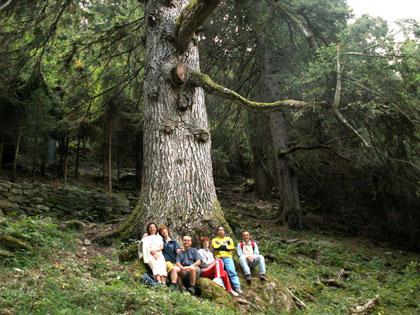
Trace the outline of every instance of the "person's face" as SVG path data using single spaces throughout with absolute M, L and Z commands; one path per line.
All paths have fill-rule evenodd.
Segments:
M 247 242 L 250 240 L 250 236 L 249 232 L 244 232 L 242 235 L 243 240 Z
M 184 236 L 182 240 L 184 248 L 188 249 L 189 248 L 190 248 L 192 244 L 192 240 L 191 237 L 187 236 Z
M 168 229 L 163 229 L 160 231 L 161 235 L 165 238 L 168 238 L 169 237 L 169 233 Z
M 155 235 L 157 231 L 157 229 L 156 225 L 152 224 L 149 226 L 148 233 L 150 235 Z
M 209 241 L 203 241 L 203 247 L 204 249 L 208 249 L 210 244 Z
M 223 237 L 225 236 L 225 231 L 223 227 L 219 227 L 217 231 L 218 236 Z

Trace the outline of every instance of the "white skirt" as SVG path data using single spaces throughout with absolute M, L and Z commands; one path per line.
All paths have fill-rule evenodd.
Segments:
M 149 261 L 148 264 L 151 269 L 152 269 L 153 275 L 167 276 L 166 263 L 164 258 L 162 254 L 156 259 L 151 256 Z

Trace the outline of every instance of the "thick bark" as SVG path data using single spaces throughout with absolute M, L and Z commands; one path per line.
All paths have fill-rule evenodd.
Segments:
M 171 71 L 180 62 L 186 65 L 187 69 L 199 70 L 199 57 L 197 47 L 191 42 L 184 54 L 178 55 L 176 45 L 168 34 L 175 34 L 177 19 L 183 7 L 187 5 L 188 1 L 179 0 L 174 6 L 166 6 L 159 1 L 148 1 L 146 7 L 146 15 L 149 21 L 148 25 L 145 57 L 144 104 L 144 120 L 142 188 L 138 205 L 128 220 L 122 225 L 117 233 L 125 237 L 141 234 L 147 222 L 154 221 L 158 224 L 166 223 L 175 235 L 190 234 L 194 236 L 213 233 L 213 228 L 226 223 L 216 195 L 212 172 L 209 129 L 204 101 L 204 93 L 202 88 L 194 88 L 172 80 Z M 149 18 L 153 14 L 153 22 Z

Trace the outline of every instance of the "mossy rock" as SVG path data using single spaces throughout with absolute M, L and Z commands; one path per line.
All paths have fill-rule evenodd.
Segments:
M 122 249 L 120 251 L 118 256 L 121 263 L 122 262 L 127 262 L 132 261 L 136 259 L 138 259 L 138 243 L 134 243 L 126 246 Z
M 225 306 L 225 307 L 233 309 L 235 308 L 234 298 L 224 289 L 216 284 L 211 280 L 207 278 L 203 278 L 199 277 L 196 284 L 199 289 L 201 293 L 200 297 L 210 300 L 219 305 Z
M 7 249 L 12 250 L 24 250 L 28 252 L 32 252 L 33 250 L 32 246 L 26 242 L 10 235 L 4 235 L 0 236 L 0 246 Z
M 6 250 L 0 249 L 0 259 L 9 258 L 11 258 L 15 256 L 15 254 Z
M 64 228 L 71 230 L 80 231 L 78 232 L 84 231 L 85 227 L 84 223 L 80 221 L 76 220 L 70 220 L 63 223 Z

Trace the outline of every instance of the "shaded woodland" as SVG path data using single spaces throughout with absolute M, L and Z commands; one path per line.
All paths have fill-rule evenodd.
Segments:
M 183 66 L 166 69 L 171 81 L 165 81 L 162 74 L 153 77 L 152 32 L 162 25 L 163 8 L 175 10 L 185 18 L 188 9 L 194 10 L 194 1 L 160 1 L 109 0 L 95 1 L 56 0 L 12 1 L 0 2 L 0 176 L 11 181 L 37 181 L 70 183 L 110 192 L 150 190 L 150 196 L 139 199 L 150 208 L 142 205 L 140 216 L 128 222 L 137 226 L 121 236 L 129 237 L 143 228 L 141 220 L 148 221 L 147 211 L 180 212 L 187 208 L 222 211 L 215 195 L 236 186 L 238 192 L 258 200 L 271 200 L 279 206 L 271 219 L 275 225 L 287 225 L 293 229 L 312 229 L 364 236 L 380 241 L 388 241 L 416 251 L 420 248 L 420 222 L 418 190 L 419 166 L 419 24 L 413 19 L 398 22 L 404 39 L 398 41 L 385 20 L 379 17 L 363 16 L 349 23 L 352 15 L 345 1 L 277 0 L 255 1 L 196 1 L 213 7 L 206 18 L 194 26 L 187 39 L 176 38 L 175 66 L 181 61 L 188 66 L 188 78 L 183 77 Z M 198 155 L 207 172 L 193 174 L 190 187 L 182 193 L 171 190 L 173 177 L 159 184 L 148 167 L 158 159 L 169 157 L 169 163 L 187 171 L 202 167 L 181 167 Z M 185 131 L 190 135 L 193 145 L 177 143 L 180 157 L 150 144 L 153 137 L 182 137 Z M 168 99 L 177 111 L 165 124 L 154 124 L 154 118 L 161 115 L 146 105 Z M 152 194 L 164 195 L 165 190 L 179 196 L 179 204 L 145 202 Z M 194 111 L 198 93 L 203 102 L 203 113 L 210 119 L 197 122 Z M 161 28 L 154 43 L 174 42 L 173 35 Z M 194 176 L 208 179 L 208 185 L 195 184 Z M 189 71 L 200 63 L 201 73 Z M 201 228 L 187 225 L 176 231 L 193 228 Z M 200 189 L 209 194 L 208 198 L 198 193 Z M 168 85 L 168 93 L 158 89 Z M 226 222 L 219 216 L 217 223 Z M 195 202 L 201 196 L 207 200 Z

